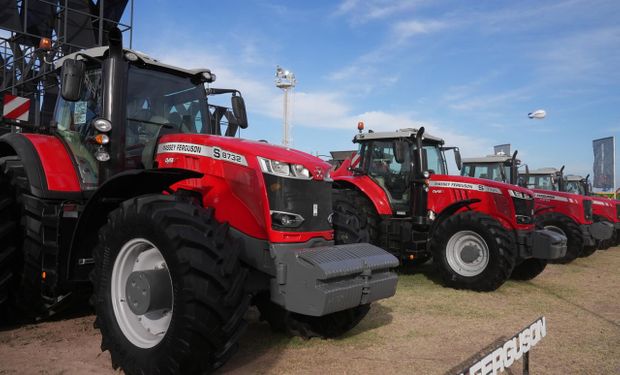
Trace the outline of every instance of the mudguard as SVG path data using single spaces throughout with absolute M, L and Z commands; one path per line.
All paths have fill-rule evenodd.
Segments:
M 63 199 L 80 200 L 84 199 L 77 173 L 69 153 L 63 143 L 56 136 L 27 133 L 11 133 L 0 136 L 0 157 L 5 156 L 16 155 L 20 157 L 30 184 L 30 194 L 36 197 L 46 199 Z
M 160 169 L 140 170 L 130 170 L 118 174 L 104 183 L 90 198 L 86 204 L 76 226 L 71 244 L 67 267 L 69 279 L 82 279 L 88 275 L 87 267 L 82 267 L 92 263 L 92 250 L 97 240 L 97 230 L 107 222 L 107 214 L 116 208 L 122 202 L 130 198 L 146 194 L 161 193 L 174 184 L 185 179 L 202 177 L 201 173 L 184 169 L 172 168 L 164 168 Z
M 343 176 L 334 176 L 334 183 L 344 187 L 353 187 L 361 191 L 373 204 L 376 210 L 379 215 L 393 215 L 392 209 L 385 191 L 376 183 L 367 176 L 349 176 L 343 175 Z

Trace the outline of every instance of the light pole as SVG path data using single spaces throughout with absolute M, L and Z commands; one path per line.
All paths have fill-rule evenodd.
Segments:
M 289 115 L 288 111 L 289 103 L 289 95 L 288 97 L 289 90 L 292 91 L 296 84 L 296 79 L 294 73 L 288 70 L 283 69 L 278 65 L 276 68 L 275 79 L 275 83 L 276 87 L 282 89 L 284 94 L 283 99 L 283 139 L 282 143 L 284 146 L 288 146 L 291 144 L 291 140 L 289 128 Z

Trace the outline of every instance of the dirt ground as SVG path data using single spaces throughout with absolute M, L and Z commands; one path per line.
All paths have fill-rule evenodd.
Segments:
M 509 337 L 543 314 L 547 319 L 547 336 L 531 351 L 530 368 L 532 374 L 620 374 L 620 246 L 565 265 L 550 265 L 541 276 L 530 282 L 509 282 L 494 293 L 479 293 L 453 290 L 441 287 L 427 275 L 429 267 L 425 266 L 419 273 L 400 276 L 397 296 L 374 305 L 369 316 L 357 327 L 343 338 L 332 340 L 303 340 L 272 333 L 267 325 L 258 321 L 255 309 L 248 313 L 249 327 L 240 344 L 239 350 L 218 373 L 245 374 L 331 373 L 342 374 L 375 373 L 442 374 L 461 363 L 502 336 Z M 109 354 L 100 352 L 98 331 L 93 328 L 93 315 L 31 325 L 0 329 L 0 374 L 110 374 L 114 372 L 111 368 Z M 521 360 L 511 367 L 512 373 L 521 374 Z

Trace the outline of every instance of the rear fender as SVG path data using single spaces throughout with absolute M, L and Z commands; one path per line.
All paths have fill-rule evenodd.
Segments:
M 340 186 L 349 188 L 352 187 L 362 192 L 373 204 L 376 210 L 379 215 L 393 215 L 391 206 L 389 200 L 385 191 L 367 176 L 338 176 L 334 178 L 334 184 Z
M 135 197 L 146 194 L 161 193 L 167 190 L 172 185 L 180 181 L 191 178 L 201 178 L 203 174 L 193 171 L 175 168 L 168 168 L 164 169 L 136 170 L 125 171 L 106 181 L 91 197 L 86 204 L 80 216 L 72 238 L 67 268 L 69 279 L 78 280 L 85 280 L 91 267 L 85 267 L 92 263 L 92 251 L 97 241 L 97 232 L 107 221 L 108 214 L 126 200 Z
M 30 194 L 36 197 L 46 199 L 61 199 L 80 200 L 84 199 L 81 189 L 77 173 L 69 153 L 62 142 L 56 136 L 26 133 L 11 133 L 0 136 L 0 157 L 16 155 L 20 157 L 30 184 Z

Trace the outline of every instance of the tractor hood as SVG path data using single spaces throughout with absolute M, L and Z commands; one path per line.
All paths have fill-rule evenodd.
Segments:
M 330 165 L 324 161 L 310 154 L 287 147 L 243 139 L 221 136 L 197 134 L 173 134 L 161 137 L 157 150 L 158 154 L 165 152 L 191 154 L 242 165 L 252 168 L 260 169 L 259 158 L 263 158 L 275 161 L 301 165 L 308 169 L 314 180 L 322 180 L 329 177 Z

